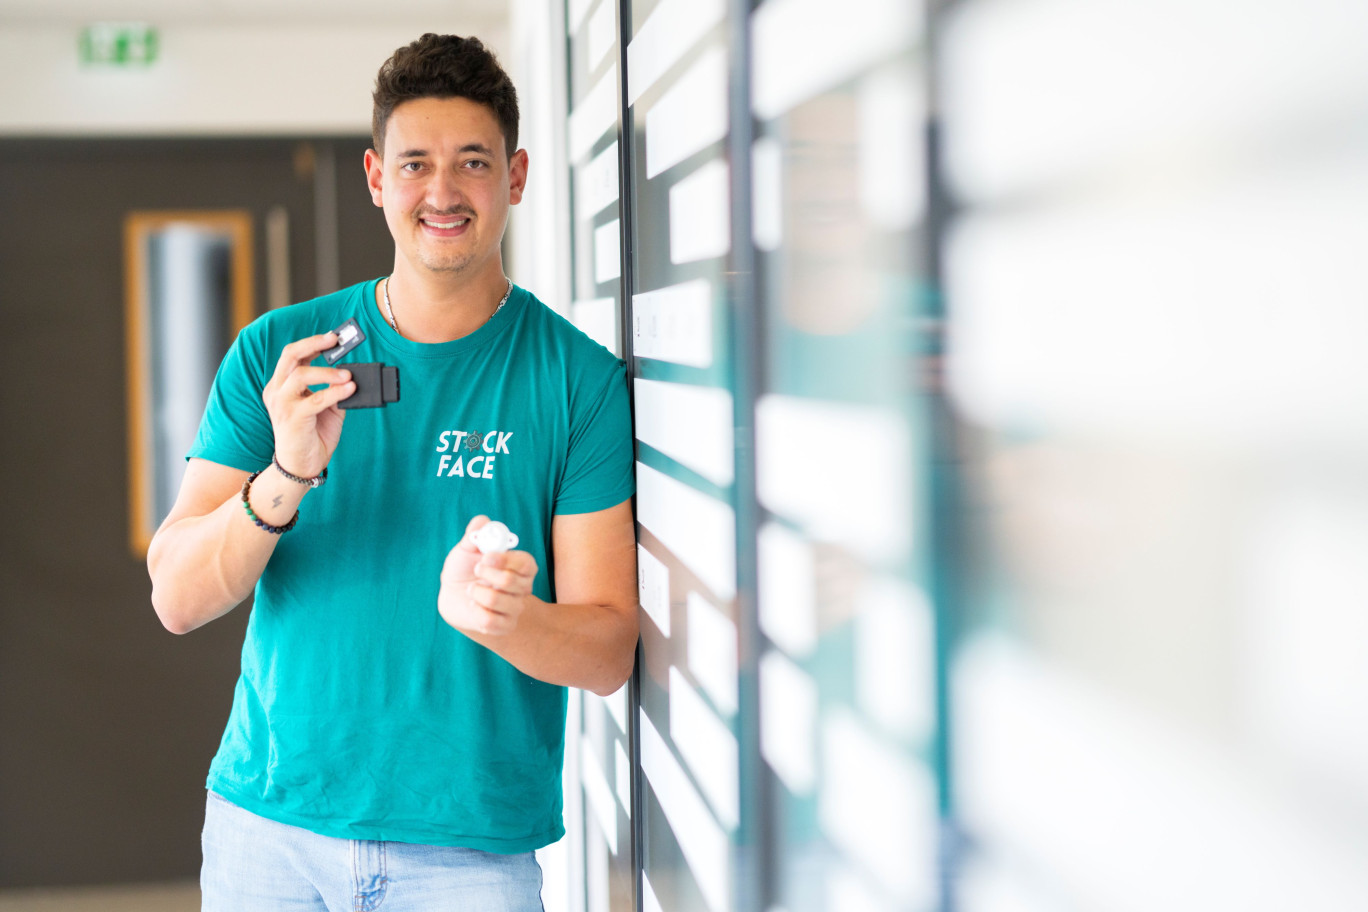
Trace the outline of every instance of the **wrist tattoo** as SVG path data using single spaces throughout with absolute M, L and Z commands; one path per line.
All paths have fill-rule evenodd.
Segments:
M 272 502 L 273 507 L 278 508 L 281 504 L 283 500 L 283 495 L 277 495 Z

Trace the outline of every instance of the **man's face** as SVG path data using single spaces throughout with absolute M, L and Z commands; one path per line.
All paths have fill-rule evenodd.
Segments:
M 509 206 L 520 202 L 527 173 L 527 155 L 521 150 L 507 157 L 504 137 L 494 113 L 484 105 L 462 98 L 422 98 L 401 103 L 393 110 L 386 126 L 383 160 L 372 150 L 365 157 L 368 183 L 374 204 L 382 207 L 398 253 L 414 269 L 427 272 L 464 273 L 474 279 L 488 269 L 502 269 L 499 247 L 506 225 Z

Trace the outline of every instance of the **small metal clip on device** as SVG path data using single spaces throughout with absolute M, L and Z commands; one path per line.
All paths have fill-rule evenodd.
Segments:
M 350 363 L 343 366 L 351 373 L 357 392 L 338 403 L 340 408 L 348 409 L 381 407 L 399 400 L 399 380 L 398 367 L 379 363 Z M 322 357 L 331 365 L 336 365 L 341 358 L 361 344 L 367 338 L 354 319 L 350 319 L 332 331 L 339 337 L 338 345 L 322 353 Z

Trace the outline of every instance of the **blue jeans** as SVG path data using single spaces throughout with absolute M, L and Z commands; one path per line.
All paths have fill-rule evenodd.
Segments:
M 210 792 L 207 800 L 201 878 L 203 912 L 439 912 L 544 912 L 540 897 L 542 871 L 532 852 L 504 855 L 463 848 L 331 838 L 262 818 Z

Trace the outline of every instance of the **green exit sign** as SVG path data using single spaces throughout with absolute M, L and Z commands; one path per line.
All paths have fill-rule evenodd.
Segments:
M 80 39 L 80 57 L 82 63 L 90 65 L 115 66 L 148 66 L 156 60 L 158 53 L 158 34 L 156 28 L 143 23 L 98 23 L 83 29 Z

